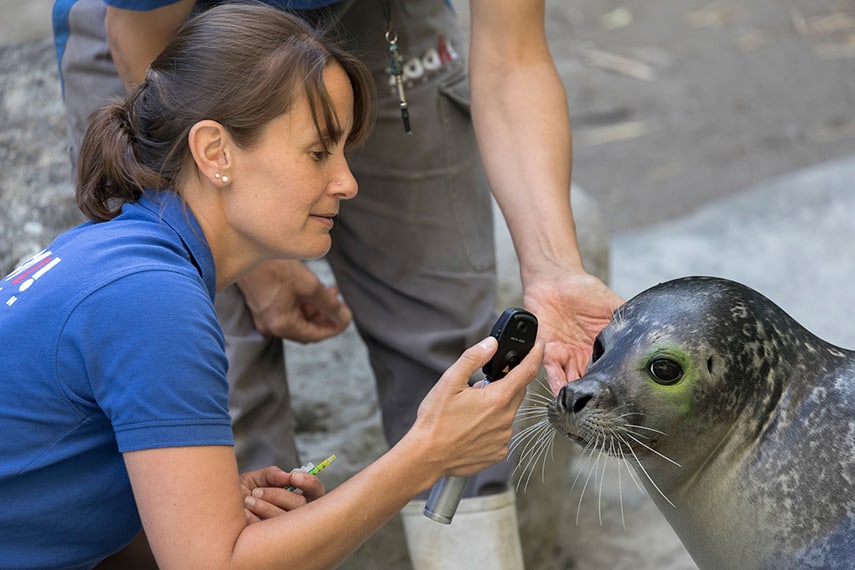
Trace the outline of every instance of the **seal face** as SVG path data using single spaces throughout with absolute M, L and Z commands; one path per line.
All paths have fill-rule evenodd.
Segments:
M 625 303 L 595 341 L 592 358 L 584 377 L 565 386 L 546 409 L 550 425 L 584 447 L 595 448 L 628 461 L 697 564 L 703 568 L 855 568 L 855 352 L 836 347 L 813 335 L 767 298 L 743 285 L 715 277 L 686 277 L 655 286 Z

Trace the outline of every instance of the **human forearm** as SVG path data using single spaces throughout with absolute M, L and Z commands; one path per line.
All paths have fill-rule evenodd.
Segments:
M 551 69 L 516 70 L 511 76 L 494 73 L 482 78 L 480 83 L 473 80 L 473 115 L 486 171 L 495 197 L 508 224 L 519 259 L 523 280 L 540 276 L 545 270 L 582 270 L 569 195 L 572 157 L 569 121 L 563 89 Z M 487 93 L 502 93 L 487 100 Z
M 407 435 L 386 454 L 323 498 L 271 521 L 263 528 L 248 527 L 241 536 L 234 553 L 240 557 L 259 554 L 261 548 L 275 548 L 280 561 L 299 560 L 302 566 L 328 568 L 338 564 L 418 493 L 427 489 L 441 477 L 447 475 L 469 476 L 506 457 L 514 415 L 525 393 L 525 387 L 537 371 L 543 355 L 543 345 L 537 344 L 525 359 L 502 380 L 481 389 L 468 387 L 467 380 L 495 349 L 495 340 L 489 339 L 468 351 L 442 378 L 421 404 L 416 422 Z M 258 568 L 261 560 L 255 559 L 250 562 Z M 290 548 L 298 544 L 298 553 Z M 288 540 L 282 543 L 283 532 Z
M 491 337 L 470 348 L 445 373 L 422 402 L 414 426 L 390 451 L 330 493 L 282 515 L 247 525 L 232 450 L 224 446 L 179 447 L 126 452 L 125 459 L 140 515 L 159 565 L 163 568 L 232 568 L 333 567 L 348 555 L 416 495 L 445 475 L 470 476 L 507 456 L 514 415 L 543 359 L 543 346 L 538 342 L 525 359 L 502 379 L 481 389 L 468 387 L 468 379 L 496 352 L 497 342 Z
M 495 196 L 505 216 L 519 260 L 524 294 L 523 305 L 539 316 L 539 337 L 548 342 L 544 365 L 550 385 L 555 393 L 565 383 L 581 375 L 590 357 L 593 340 L 623 301 L 599 279 L 587 273 L 582 263 L 570 201 L 571 149 L 569 123 L 563 87 L 545 87 L 536 93 L 520 92 L 521 84 L 548 85 L 559 78 L 547 69 L 539 71 L 530 67 L 520 72 L 526 80 L 505 76 L 488 77 L 484 91 L 506 94 L 477 110 L 473 100 L 473 114 L 485 127 L 479 131 L 479 145 L 483 139 L 482 153 L 494 161 L 486 165 Z M 496 156 L 509 156 L 510 160 L 495 160 Z M 512 110 L 508 101 L 517 101 Z
M 546 342 L 545 370 L 553 390 L 580 375 L 590 357 L 593 340 L 622 301 L 601 281 L 585 271 L 579 250 L 570 200 L 570 187 L 572 167 L 572 142 L 566 94 L 549 51 L 545 30 L 545 8 L 543 0 L 470 0 L 472 29 L 470 68 L 473 119 L 485 169 L 495 197 L 507 221 L 519 260 L 526 308 L 538 315 L 540 339 Z
M 360 472 L 320 499 L 279 517 L 248 526 L 241 535 L 236 545 L 233 558 L 239 568 L 263 568 L 265 561 L 277 561 L 270 567 L 331 568 L 340 563 L 403 508 L 411 498 L 428 487 L 440 477 L 439 471 L 417 452 L 418 446 L 403 442 Z
M 105 24 L 112 57 L 118 73 L 127 87 L 143 82 L 148 67 L 164 48 L 180 26 L 187 19 L 195 4 L 195 0 L 180 0 L 172 4 L 150 11 L 129 10 L 107 6 Z
M 239 488 L 233 451 L 225 446 L 178 447 L 135 451 L 124 455 L 142 521 L 158 566 L 164 569 L 197 568 L 223 569 L 308 568 L 331 568 L 343 560 L 419 492 L 427 488 L 444 473 L 445 462 L 435 443 L 411 433 L 386 454 L 332 492 L 278 516 L 247 525 L 245 511 L 246 489 Z
M 543 28 L 541 3 L 528 1 L 520 4 L 500 2 L 497 7 L 505 11 L 504 17 L 495 13 L 494 6 L 473 2 L 473 27 L 470 66 L 473 119 L 486 172 L 495 196 L 508 223 L 520 261 L 524 280 L 542 276 L 544 272 L 582 270 L 569 196 L 572 165 L 572 146 L 569 115 L 564 88 L 551 58 Z

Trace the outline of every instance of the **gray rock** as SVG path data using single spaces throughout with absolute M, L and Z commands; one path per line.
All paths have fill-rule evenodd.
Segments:
M 4 125 L 0 132 L 0 273 L 5 275 L 22 260 L 39 251 L 59 233 L 84 219 L 75 205 L 65 141 L 66 127 L 54 52 L 50 41 L 39 40 L 0 47 L 0 125 Z

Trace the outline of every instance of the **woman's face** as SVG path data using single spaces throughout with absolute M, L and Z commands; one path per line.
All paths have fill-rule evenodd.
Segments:
M 259 142 L 251 148 L 235 150 L 226 214 L 229 225 L 246 244 L 263 258 L 313 258 L 325 255 L 331 244 L 330 231 L 338 214 L 340 200 L 353 198 L 357 192 L 357 184 L 345 159 L 344 144 L 353 124 L 353 92 L 349 79 L 341 67 L 333 63 L 324 70 L 324 81 L 343 132 L 337 144 L 327 139 L 327 151 L 315 126 L 307 97 L 303 95 L 297 99 L 289 112 L 271 121 L 265 129 Z

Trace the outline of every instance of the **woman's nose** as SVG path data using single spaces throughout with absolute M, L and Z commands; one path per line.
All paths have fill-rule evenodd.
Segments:
M 343 165 L 337 172 L 332 181 L 332 191 L 343 199 L 350 199 L 356 196 L 358 191 L 358 184 L 345 160 Z

